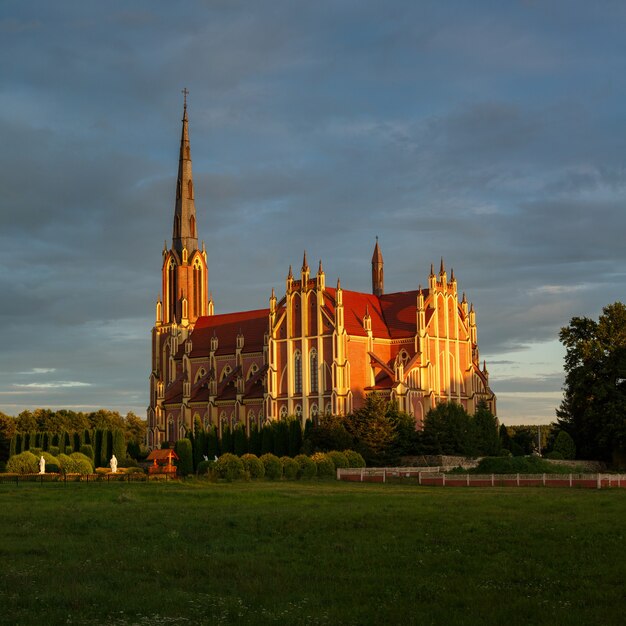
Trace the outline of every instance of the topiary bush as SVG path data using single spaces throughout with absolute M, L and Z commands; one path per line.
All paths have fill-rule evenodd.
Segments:
M 314 454 L 311 458 L 315 463 L 317 467 L 317 476 L 320 478 L 332 478 L 336 476 L 336 470 L 333 461 L 324 453 L 319 452 Z
M 260 459 L 264 466 L 265 470 L 265 477 L 271 480 L 281 479 L 282 474 L 282 464 L 280 459 L 276 455 L 269 453 L 265 453 Z
M 317 466 L 315 462 L 311 458 L 303 454 L 295 456 L 294 460 L 298 465 L 298 473 L 297 477 L 300 479 L 310 479 L 314 478 L 317 474 Z
M 52 456 L 56 457 L 59 455 L 60 451 L 59 447 L 57 446 L 50 446 L 48 451 Z
M 179 459 L 176 463 L 178 473 L 183 476 L 193 473 L 193 454 L 191 441 L 187 438 L 176 440 L 175 451 Z
M 327 453 L 327 457 L 331 459 L 335 467 L 335 469 L 340 468 L 346 468 L 350 467 L 349 462 L 345 454 L 341 452 L 337 451 L 331 451 Z
M 80 446 L 80 453 L 81 453 L 90 459 L 93 464 L 94 460 L 94 452 L 93 447 L 89 444 L 84 444 Z
M 296 480 L 298 476 L 298 472 L 300 467 L 298 463 L 292 458 L 288 456 L 284 456 L 280 459 L 282 463 L 282 469 L 283 475 L 286 480 Z
M 243 461 L 238 457 L 231 453 L 226 453 L 219 457 L 214 466 L 215 471 L 219 477 L 224 478 L 230 481 L 233 480 L 243 478 L 245 471 Z
M 265 467 L 262 461 L 254 454 L 249 453 L 243 455 L 241 459 L 244 465 L 245 470 L 249 473 L 251 478 L 256 479 L 265 477 Z
M 365 461 L 361 454 L 352 450 L 344 450 L 343 453 L 347 459 L 349 464 L 348 467 L 353 468 L 359 468 L 366 467 Z
M 197 464 L 196 472 L 198 476 L 204 476 L 209 474 L 214 467 L 216 462 L 215 460 L 202 460 Z
M 545 455 L 545 458 L 552 460 L 563 460 L 564 458 L 562 453 L 556 450 L 554 450 Z
M 12 456 L 8 461 L 6 467 L 6 471 L 10 473 L 25 474 L 34 473 L 38 473 L 39 469 L 37 456 L 28 451 L 26 451 Z

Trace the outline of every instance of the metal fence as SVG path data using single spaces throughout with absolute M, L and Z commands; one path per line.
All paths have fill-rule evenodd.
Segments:
M 571 473 L 567 474 L 450 474 L 442 473 L 440 468 L 425 467 L 417 468 L 409 468 L 396 467 L 392 468 L 337 468 L 337 480 L 356 482 L 376 482 L 385 483 L 390 480 L 395 481 L 409 480 L 420 485 L 451 487 L 491 487 L 502 486 L 511 487 L 534 486 L 556 487 L 603 488 L 626 488 L 626 474 L 608 474 L 604 473 L 584 474 Z

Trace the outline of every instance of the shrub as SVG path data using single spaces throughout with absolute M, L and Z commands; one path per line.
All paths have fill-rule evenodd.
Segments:
M 177 440 L 175 446 L 175 451 L 179 459 L 177 462 L 177 471 L 183 476 L 193 473 L 193 455 L 191 441 L 187 438 Z
M 37 457 L 29 451 L 23 452 L 13 456 L 8 460 L 6 468 L 7 472 L 11 473 L 22 474 L 37 473 L 39 470 Z
M 348 467 L 353 468 L 361 468 L 367 466 L 361 454 L 352 450 L 344 450 L 343 453 L 348 461 Z
M 314 454 L 311 458 L 315 463 L 317 467 L 317 476 L 320 478 L 336 477 L 336 472 L 335 467 L 333 461 L 324 453 L 319 452 Z
M 576 448 L 573 438 L 565 431 L 561 430 L 557 435 L 554 442 L 553 451 L 561 454 L 563 459 L 567 459 L 570 460 L 575 458 L 576 454 Z
M 99 475 L 105 475 L 111 473 L 111 471 L 110 467 L 99 467 L 95 469 L 95 473 Z
M 563 460 L 564 458 L 562 453 L 556 450 L 554 450 L 545 455 L 545 458 L 552 460 Z
M 132 466 L 124 469 L 125 473 L 128 474 L 145 474 L 144 469 L 138 466 Z
M 87 457 L 92 461 L 93 464 L 94 460 L 94 452 L 93 447 L 89 444 L 84 444 L 80 446 L 79 452 L 86 456 Z
M 46 466 L 46 473 L 53 474 L 59 473 L 60 468 L 58 464 L 59 463 L 47 463 Z
M 111 453 L 115 455 L 118 461 L 122 461 L 126 458 L 127 452 L 127 447 L 124 432 L 123 430 L 118 428 L 112 431 L 111 438 Z
M 233 432 L 233 451 L 237 456 L 241 456 L 248 452 L 248 440 L 245 429 L 243 425 L 238 425 Z
M 60 451 L 59 447 L 57 446 L 50 446 L 49 449 L 49 453 L 53 456 L 57 457 L 59 455 Z
M 39 456 L 43 456 L 46 463 L 45 468 L 46 473 L 57 473 L 59 468 L 59 463 L 58 459 L 48 452 L 42 452 Z
M 70 455 L 60 454 L 58 457 L 59 465 L 63 473 L 70 474 L 79 474 L 83 475 L 92 473 L 93 469 L 90 460 L 86 456 L 79 453 L 73 453 Z
M 224 478 L 230 481 L 236 479 L 243 478 L 245 470 L 242 460 L 238 457 L 231 453 L 224 453 L 215 463 L 215 472 L 222 478 Z
M 327 457 L 330 458 L 334 465 L 335 469 L 340 468 L 346 468 L 350 467 L 350 465 L 346 455 L 341 452 L 337 451 L 331 451 L 327 453 Z
M 251 478 L 263 478 L 265 475 L 265 467 L 263 463 L 256 455 L 250 453 L 248 454 L 244 454 L 241 458 L 244 465 L 245 470 L 249 473 Z
M 317 466 L 315 462 L 309 457 L 303 454 L 295 456 L 294 461 L 299 465 L 298 476 L 296 476 L 300 479 L 309 479 L 314 478 L 317 474 Z
M 282 464 L 279 458 L 273 454 L 269 453 L 265 453 L 260 459 L 264 466 L 265 470 L 265 477 L 271 480 L 281 479 L 282 474 Z
M 196 471 L 197 475 L 201 476 L 209 474 L 212 469 L 215 465 L 216 462 L 213 460 L 203 460 L 198 463 Z
M 288 480 L 296 480 L 300 466 L 293 458 L 284 455 L 281 459 L 282 465 L 282 469 L 284 478 Z

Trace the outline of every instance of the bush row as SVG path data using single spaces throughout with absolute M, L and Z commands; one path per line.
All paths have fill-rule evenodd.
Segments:
M 336 468 L 359 467 L 364 467 L 365 463 L 361 455 L 351 450 L 346 450 L 342 452 L 317 453 L 309 457 L 303 454 L 298 455 L 294 458 L 287 456 L 279 457 L 271 453 L 267 453 L 259 457 L 248 452 L 240 457 L 232 453 L 225 453 L 216 460 L 201 461 L 197 467 L 197 475 L 207 475 L 228 480 L 265 478 L 271 480 L 293 480 L 318 478 L 333 478 L 336 474 Z
M 93 473 L 94 469 L 91 459 L 85 455 L 79 452 L 73 452 L 69 454 L 58 454 L 58 456 L 54 456 L 48 452 L 37 451 L 38 455 L 30 451 L 26 451 L 9 457 L 6 467 L 6 471 L 10 473 L 25 474 L 39 473 L 39 459 L 42 455 L 46 462 L 46 473 L 55 473 L 59 472 L 66 473 L 88 474 Z

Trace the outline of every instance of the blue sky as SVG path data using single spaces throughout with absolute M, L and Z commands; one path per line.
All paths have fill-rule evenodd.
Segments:
M 207 244 L 210 285 L 218 312 L 265 307 L 272 287 L 281 290 L 290 263 L 298 268 L 305 248 L 310 259 L 322 259 L 330 283 L 339 275 L 345 288 L 369 291 L 373 240 L 378 234 L 385 260 L 386 291 L 407 290 L 426 283 L 430 264 L 443 257 L 476 309 L 481 355 L 486 359 L 504 423 L 544 423 L 553 420 L 564 376 L 558 330 L 575 315 L 599 316 L 602 306 L 625 298 L 626 80 L 626 5 L 620 2 L 233 2 L 47 2 L 5 0 L 0 6 L 0 349 L 0 410 L 10 414 L 41 406 L 87 409 L 105 407 L 144 415 L 148 401 L 149 339 L 160 282 L 161 249 L 171 233 L 183 86 L 187 88 L 199 234 Z

